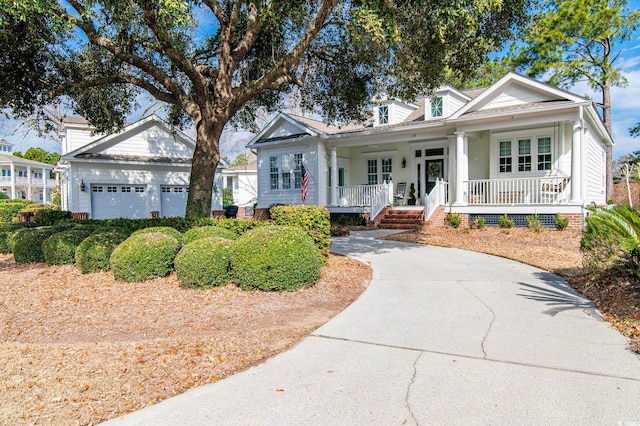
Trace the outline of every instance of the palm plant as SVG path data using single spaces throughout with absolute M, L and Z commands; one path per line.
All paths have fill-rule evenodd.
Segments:
M 618 206 L 610 210 L 598 208 L 592 209 L 590 214 L 587 218 L 587 225 L 581 243 L 581 249 L 584 255 L 584 263 L 586 267 L 594 271 L 603 271 L 611 267 L 620 266 L 628 266 L 637 274 L 640 264 L 640 214 L 635 210 L 627 206 Z

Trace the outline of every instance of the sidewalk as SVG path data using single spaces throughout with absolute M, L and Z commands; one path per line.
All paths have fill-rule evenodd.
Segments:
M 557 424 L 640 425 L 640 357 L 628 350 L 626 339 L 602 320 L 590 302 L 571 290 L 561 278 L 535 268 L 501 258 L 454 249 L 425 246 L 372 239 L 384 231 L 354 232 L 351 237 L 334 239 L 332 251 L 354 257 L 371 264 L 375 274 L 369 288 L 354 304 L 316 331 L 296 347 L 242 373 L 191 391 L 105 424 L 112 425 L 298 425 Z

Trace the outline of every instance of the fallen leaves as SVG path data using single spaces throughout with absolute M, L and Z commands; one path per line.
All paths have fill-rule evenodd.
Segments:
M 315 286 L 295 292 L 279 293 L 247 292 L 230 285 L 205 291 L 181 289 L 173 275 L 143 283 L 118 283 L 107 273 L 82 275 L 72 266 L 16 265 L 10 256 L 0 254 L 0 389 L 4 397 L 0 400 L 0 424 L 95 424 L 157 402 L 208 382 L 216 381 L 259 362 L 289 347 L 350 304 L 363 291 L 371 276 L 369 268 L 348 258 L 332 256 L 328 266 L 323 269 L 323 279 Z

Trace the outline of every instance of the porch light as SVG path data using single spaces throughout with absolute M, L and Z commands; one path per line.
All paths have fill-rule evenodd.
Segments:
M 403 157 L 401 164 L 402 164 L 402 168 L 405 168 L 406 166 L 406 159 Z
M 84 191 L 85 193 L 86 187 L 84 183 L 83 180 L 81 180 L 80 189 L 83 193 Z

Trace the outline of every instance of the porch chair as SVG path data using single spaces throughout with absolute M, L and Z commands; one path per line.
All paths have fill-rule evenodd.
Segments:
M 396 190 L 394 194 L 394 202 L 398 202 L 399 199 L 401 204 L 404 202 L 404 196 L 406 188 L 406 182 L 399 182 L 396 186 Z
M 552 176 L 553 180 L 542 183 L 541 192 L 543 197 L 542 201 L 546 203 L 558 203 L 560 196 L 565 190 L 569 183 L 571 178 L 555 168 L 552 172 Z

